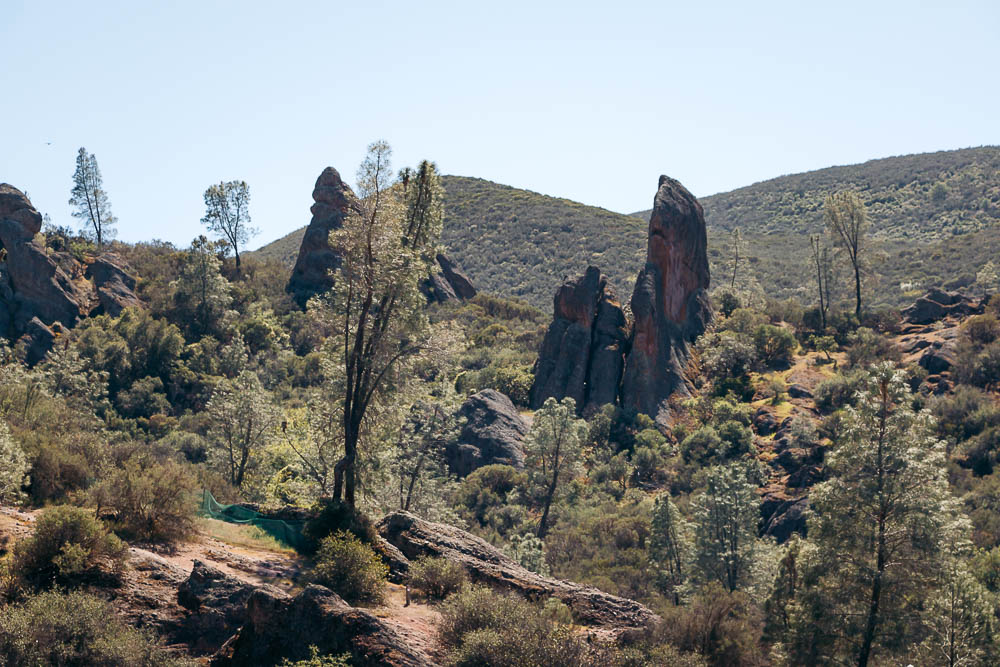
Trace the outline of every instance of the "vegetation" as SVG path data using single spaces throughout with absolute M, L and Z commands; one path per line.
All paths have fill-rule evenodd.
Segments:
M 388 568 L 373 550 L 348 531 L 339 531 L 321 540 L 316 556 L 312 576 L 314 581 L 328 587 L 349 602 L 372 602 L 377 603 L 383 600 Z
M 220 236 L 234 252 L 237 274 L 241 268 L 240 248 L 248 242 L 250 237 L 257 234 L 257 230 L 250 226 L 251 218 L 249 212 L 249 187 L 245 181 L 229 181 L 210 186 L 204 193 L 206 211 L 202 221 L 210 231 Z
M 80 220 L 86 234 L 93 238 L 99 248 L 103 248 L 106 241 L 114 238 L 117 220 L 111 211 L 109 199 L 103 185 L 103 179 L 95 155 L 89 153 L 82 146 L 78 152 L 73 180 L 73 186 L 69 203 L 74 208 L 72 215 Z
M 443 558 L 421 557 L 412 562 L 409 570 L 410 584 L 414 588 L 428 597 L 434 599 L 442 600 L 459 591 L 465 585 L 467 578 L 465 571 L 460 565 Z

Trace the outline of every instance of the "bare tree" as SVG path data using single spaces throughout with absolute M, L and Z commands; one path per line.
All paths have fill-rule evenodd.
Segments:
M 852 191 L 846 191 L 829 195 L 825 200 L 825 219 L 828 228 L 849 258 L 855 279 L 856 314 L 860 320 L 861 314 L 861 287 L 862 253 L 866 248 L 867 232 L 869 224 L 865 208 L 858 194 Z
M 82 146 L 78 152 L 69 205 L 76 207 L 72 215 L 80 220 L 88 234 L 93 237 L 99 248 L 103 248 L 105 240 L 113 238 L 117 220 L 112 214 L 107 195 L 103 188 L 103 181 L 95 155 L 87 152 Z
M 251 219 L 249 211 L 249 188 L 246 182 L 233 180 L 210 186 L 204 193 L 206 212 L 201 221 L 212 231 L 227 241 L 234 251 L 237 273 L 241 268 L 240 247 L 245 245 L 251 237 L 257 234 L 258 230 L 249 226 Z
M 741 234 L 739 228 L 735 228 L 732 233 L 733 253 L 732 266 L 731 283 L 730 288 L 734 290 L 737 277 L 738 270 L 741 260 L 745 262 L 747 254 L 747 245 Z
M 825 332 L 827 325 L 827 316 L 830 306 L 830 284 L 832 276 L 832 264 L 829 249 L 822 241 L 822 235 L 810 235 L 810 241 L 813 263 L 816 269 L 817 283 L 821 321 L 821 327 Z

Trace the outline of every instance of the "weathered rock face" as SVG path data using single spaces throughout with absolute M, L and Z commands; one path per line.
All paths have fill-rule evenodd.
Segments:
M 344 183 L 336 169 L 328 166 L 318 177 L 312 195 L 315 202 L 311 208 L 312 219 L 306 230 L 292 275 L 286 288 L 300 306 L 304 306 L 310 297 L 328 290 L 333 286 L 331 272 L 340 266 L 340 255 L 330 243 L 329 237 L 331 231 L 341 228 L 346 217 L 357 204 L 356 198 L 350 187 Z
M 536 365 L 530 400 L 532 408 L 537 409 L 549 397 L 574 399 L 580 412 L 608 403 L 614 403 L 618 396 L 623 367 L 627 334 L 625 317 L 606 278 L 597 267 L 591 266 L 576 281 L 567 281 L 557 291 L 554 299 L 553 320 L 544 338 Z
M 265 590 L 270 595 L 279 599 L 289 597 L 281 591 L 267 586 L 255 586 L 230 576 L 195 559 L 190 576 L 179 585 L 177 595 L 177 603 L 189 612 L 182 627 L 193 651 L 200 653 L 210 653 L 219 649 L 247 620 L 247 602 L 254 590 Z
M 85 265 L 64 252 L 51 252 L 34 238 L 41 228 L 42 217 L 19 190 L 7 184 L 0 184 L 0 335 L 23 342 L 29 363 L 36 363 L 47 353 L 59 331 L 73 327 L 82 317 L 104 313 L 117 315 L 126 307 L 143 307 L 134 291 L 136 280 L 122 259 L 109 252 Z
M 473 298 L 477 292 L 468 277 L 458 269 L 456 265 L 446 256 L 439 253 L 436 257 L 436 265 L 433 272 L 421 285 L 421 289 L 428 301 L 442 303 L 458 300 L 462 301 Z
M 657 615 L 640 603 L 608 594 L 594 588 L 537 574 L 525 568 L 485 541 L 457 528 L 448 525 L 426 521 L 406 512 L 395 512 L 383 518 L 378 526 L 380 535 L 396 547 L 410 560 L 423 556 L 443 557 L 462 566 L 472 580 L 505 591 L 513 592 L 533 600 L 555 597 L 570 607 L 576 621 L 582 624 L 616 629 L 641 628 L 660 619 Z
M 351 664 L 360 667 L 430 667 L 434 664 L 428 656 L 411 647 L 404 637 L 373 614 L 350 606 L 334 593 L 323 587 L 311 585 L 294 598 L 279 596 L 265 590 L 256 590 L 249 597 L 246 608 L 246 622 L 236 635 L 213 657 L 211 664 L 216 667 L 245 665 L 268 666 L 281 664 L 286 658 L 293 661 L 309 658 L 311 645 L 317 647 L 321 654 L 337 655 L 349 652 Z
M 938 288 L 932 288 L 924 296 L 920 297 L 910 306 L 902 311 L 903 318 L 907 322 L 913 324 L 929 324 L 942 319 L 950 315 L 957 316 L 966 316 L 982 311 L 981 304 L 977 304 L 971 299 L 956 292 L 948 292 Z
M 702 206 L 677 180 L 661 175 L 650 220 L 646 265 L 639 274 L 631 300 L 631 307 L 635 321 L 623 379 L 622 406 L 648 415 L 664 426 L 669 420 L 668 398 L 675 393 L 687 394 L 688 390 L 685 372 L 689 357 L 689 343 L 704 331 L 711 318 L 711 311 L 707 296 L 710 279 L 707 255 L 707 236 Z
M 459 416 L 466 420 L 457 441 L 447 447 L 445 454 L 449 467 L 454 474 L 465 476 L 477 468 L 492 464 L 503 464 L 521 468 L 524 464 L 523 442 L 529 430 L 528 424 L 520 415 L 508 397 L 497 391 L 489 389 L 470 396 L 459 409 Z

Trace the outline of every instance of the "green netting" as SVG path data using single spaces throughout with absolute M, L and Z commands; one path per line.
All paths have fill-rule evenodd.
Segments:
M 200 514 L 215 519 L 231 523 L 253 525 L 285 544 L 297 550 L 303 549 L 306 544 L 306 540 L 302 533 L 304 521 L 287 521 L 267 518 L 258 512 L 240 505 L 223 505 L 217 502 L 212 494 L 206 489 L 203 493 L 203 498 L 200 509 Z

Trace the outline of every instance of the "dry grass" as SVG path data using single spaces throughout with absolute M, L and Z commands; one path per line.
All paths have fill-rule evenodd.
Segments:
M 295 550 L 279 541 L 256 526 L 230 523 L 200 516 L 197 520 L 198 531 L 222 542 L 232 545 L 290 555 L 295 555 Z

